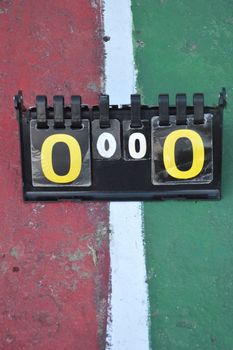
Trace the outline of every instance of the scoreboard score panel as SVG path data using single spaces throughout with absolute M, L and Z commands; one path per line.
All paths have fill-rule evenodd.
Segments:
M 66 127 L 64 131 L 54 129 L 52 120 L 48 121 L 49 128 L 42 131 L 37 128 L 37 122 L 31 119 L 30 125 L 32 172 L 32 180 L 33 186 L 56 186 L 60 185 L 73 186 L 91 186 L 91 176 L 90 127 L 88 120 L 83 120 L 83 127 L 80 129 L 72 129 L 69 121 L 66 123 Z M 169 180 L 173 183 L 185 183 L 182 180 L 207 183 L 211 181 L 213 173 L 212 162 L 212 149 L 207 147 L 209 143 L 211 146 L 212 119 L 212 115 L 205 115 L 205 123 L 202 125 L 195 126 L 190 118 L 188 128 L 181 127 L 177 128 L 175 124 L 168 127 L 163 126 L 159 127 L 159 117 L 153 117 L 151 131 L 153 136 L 152 147 L 152 182 L 154 185 L 167 183 Z M 99 128 L 99 121 L 95 119 L 92 123 L 92 151 L 93 159 L 105 161 L 112 160 L 119 160 L 121 155 L 120 122 L 112 119 L 110 128 L 104 129 Z M 123 121 L 123 132 L 125 144 L 123 155 L 125 161 L 133 160 L 137 161 L 142 160 L 149 160 L 150 152 L 150 144 L 144 133 L 144 127 L 137 129 L 130 129 L 131 133 L 126 136 L 130 122 L 126 125 Z M 178 151 L 176 145 L 182 139 L 186 139 Z M 180 170 L 178 164 L 183 168 L 185 164 L 189 164 L 188 170 Z M 177 159 L 182 155 L 186 158 L 178 162 Z M 204 127 L 206 132 L 200 133 Z M 203 171 L 206 177 L 200 175 Z M 208 163 L 205 169 L 204 163 Z M 208 175 L 206 168 L 209 169 Z
M 226 104 L 224 88 L 220 94 L 218 106 L 212 107 L 204 106 L 204 94 L 193 94 L 193 106 L 186 106 L 186 94 L 176 94 L 176 106 L 169 106 L 169 95 L 159 95 L 158 107 L 141 105 L 140 95 L 131 95 L 131 105 L 109 105 L 109 96 L 100 95 L 99 105 L 91 108 L 82 104 L 80 96 L 72 96 L 70 106 L 64 106 L 64 96 L 54 96 L 53 107 L 48 107 L 46 96 L 37 96 L 35 107 L 28 109 L 24 108 L 22 92 L 15 96 L 15 103 L 20 129 L 23 187 L 25 200 L 60 200 L 65 199 L 80 200 L 84 199 L 93 200 L 97 199 L 116 200 L 148 200 L 172 198 L 220 199 L 221 175 L 222 132 L 223 110 Z

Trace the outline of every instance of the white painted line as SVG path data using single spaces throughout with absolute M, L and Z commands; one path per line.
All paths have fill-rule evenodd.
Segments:
M 108 349 L 115 350 L 149 350 L 148 321 L 148 298 L 146 280 L 145 259 L 143 245 L 142 212 L 140 203 L 136 202 L 120 203 L 110 203 L 110 226 L 111 230 L 110 245 L 111 273 L 110 317 L 107 330 L 109 346 Z
M 146 274 L 145 259 L 143 239 L 143 228 L 142 203 L 138 202 L 110 202 L 110 230 L 111 228 L 110 243 L 111 285 L 110 285 L 109 308 L 107 331 L 107 350 L 149 350 L 149 312 L 148 291 L 146 281 Z M 106 42 L 105 47 L 106 54 L 105 71 L 105 87 L 106 93 L 110 95 L 110 103 L 115 104 L 122 104 L 129 103 L 131 93 L 135 92 L 135 86 L 136 78 L 133 52 L 132 33 L 132 25 L 131 0 L 105 0 L 104 23 L 105 35 L 110 37 L 110 40 Z
M 106 59 L 105 63 L 106 93 L 110 94 L 110 103 L 115 104 L 125 104 L 130 102 L 130 94 L 135 93 L 136 79 L 136 75 L 133 52 L 132 31 L 132 25 L 131 2 L 130 0 L 105 0 L 104 17 L 104 27 L 105 35 L 111 38 L 105 45 Z

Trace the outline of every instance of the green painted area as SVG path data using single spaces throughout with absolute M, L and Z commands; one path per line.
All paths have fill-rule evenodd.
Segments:
M 149 289 L 151 308 L 151 337 L 152 349 L 161 350 L 205 349 L 232 350 L 233 345 L 233 172 L 233 0 L 195 0 L 132 0 L 136 63 L 138 70 L 138 90 L 142 93 L 145 103 L 152 104 L 157 103 L 157 94 L 168 92 L 174 104 L 176 92 L 185 92 L 189 94 L 189 103 L 192 103 L 192 92 L 205 92 L 206 103 L 211 105 L 217 102 L 219 89 L 223 86 L 227 87 L 229 105 L 225 112 L 224 131 L 223 182 L 223 199 L 219 201 L 173 201 L 145 203 L 145 233 Z

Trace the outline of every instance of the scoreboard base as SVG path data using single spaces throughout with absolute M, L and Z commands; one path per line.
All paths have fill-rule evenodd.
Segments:
M 156 200 L 160 201 L 167 200 L 208 200 L 221 200 L 220 190 L 205 190 L 199 191 L 195 190 L 185 190 L 177 192 L 177 191 L 172 192 L 170 191 L 164 191 L 153 193 L 140 192 L 132 193 L 119 192 L 113 193 L 105 192 L 90 193 L 73 192 L 67 193 L 67 191 L 57 193 L 52 191 L 48 192 L 38 191 L 39 192 L 31 191 L 24 191 L 24 201 L 65 201 L 67 200 L 76 202 L 83 201 L 143 201 L 152 201 Z

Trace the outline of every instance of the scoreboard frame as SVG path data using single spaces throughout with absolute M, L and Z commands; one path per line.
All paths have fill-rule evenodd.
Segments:
M 28 201 L 81 200 L 152 200 L 175 199 L 221 199 L 222 128 L 223 124 L 223 112 L 226 105 L 226 90 L 223 88 L 219 95 L 219 100 L 217 106 L 204 106 L 204 94 L 194 94 L 192 106 L 186 106 L 186 94 L 176 94 L 176 106 L 169 106 L 169 95 L 159 95 L 159 101 L 157 106 L 141 105 L 140 95 L 131 95 L 131 103 L 127 105 L 109 105 L 109 98 L 106 94 L 100 96 L 99 105 L 91 107 L 82 104 L 80 96 L 71 96 L 71 105 L 65 106 L 63 96 L 55 96 L 53 107 L 47 107 L 47 98 L 43 96 L 37 96 L 35 106 L 27 109 L 24 104 L 21 90 L 14 98 L 14 102 L 19 126 L 24 200 Z M 90 126 L 85 135 L 88 140 L 85 159 L 89 159 L 89 165 L 84 169 L 90 169 L 82 173 L 82 181 L 66 183 L 52 183 L 49 179 L 36 183 L 38 171 L 42 177 L 46 174 L 34 167 L 33 137 L 37 140 L 37 136 L 32 136 L 35 132 L 46 139 L 46 132 L 51 129 L 52 134 L 64 135 L 68 129 L 72 131 L 71 139 L 75 134 L 75 130 L 82 130 L 83 120 Z M 208 161 L 207 167 L 211 177 L 204 174 L 201 181 L 199 174 L 189 179 L 174 179 L 170 181 L 154 182 L 152 168 L 163 150 L 164 144 L 154 144 L 152 134 L 156 136 L 156 129 L 151 127 L 157 122 L 159 131 L 168 130 L 168 135 L 176 129 L 181 130 L 194 130 L 193 135 L 202 127 L 202 138 L 208 137 L 208 145 L 211 155 Z M 185 156 L 185 152 L 182 156 L 182 147 L 194 147 L 191 139 L 182 143 L 176 152 L 180 153 L 181 163 Z M 206 132 L 202 125 L 207 124 L 207 118 L 211 119 L 211 127 Z M 110 135 L 109 140 L 103 138 L 102 146 L 100 138 L 102 132 Z M 40 161 L 42 145 L 40 145 L 35 153 Z M 134 151 L 130 152 L 129 147 L 129 141 L 130 135 L 134 146 Z M 114 156 L 111 152 L 111 143 L 112 137 L 117 141 L 113 142 L 115 149 Z M 198 165 L 200 154 L 198 145 L 196 151 L 197 157 L 196 162 Z M 57 160 L 58 164 L 63 164 L 60 155 Z M 145 146 L 145 141 L 147 146 L 145 151 L 138 149 Z M 101 147 L 107 148 L 101 154 Z M 183 138 L 187 138 L 190 132 L 186 133 Z M 171 162 L 172 156 L 169 157 L 167 164 Z M 138 140 L 134 133 L 140 134 Z M 176 153 L 174 148 L 169 154 Z M 44 164 L 49 160 L 45 157 Z M 162 163 L 166 164 L 164 156 Z M 194 157 L 194 148 L 191 149 Z M 96 146 L 99 141 L 100 147 Z M 191 152 L 186 150 L 187 155 Z

